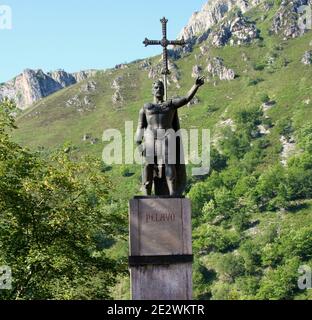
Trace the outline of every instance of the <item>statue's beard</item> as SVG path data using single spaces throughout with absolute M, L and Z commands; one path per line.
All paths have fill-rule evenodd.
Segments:
M 155 97 L 159 99 L 163 99 L 164 95 L 162 92 L 156 92 L 155 95 Z

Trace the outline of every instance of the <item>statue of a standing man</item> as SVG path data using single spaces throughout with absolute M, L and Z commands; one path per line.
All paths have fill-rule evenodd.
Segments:
M 182 144 L 175 135 L 180 129 L 178 114 L 177 110 L 191 102 L 198 90 L 204 83 L 204 77 L 199 77 L 186 97 L 181 98 L 171 99 L 164 101 L 164 86 L 163 82 L 159 80 L 153 84 L 154 103 L 146 103 L 140 111 L 138 127 L 136 135 L 136 143 L 142 147 L 146 162 L 144 170 L 143 182 L 144 194 L 150 196 L 152 193 L 153 184 L 156 196 L 168 196 L 177 197 L 182 196 L 186 186 L 186 177 L 185 164 L 181 150 Z M 171 142 L 173 138 L 178 141 Z

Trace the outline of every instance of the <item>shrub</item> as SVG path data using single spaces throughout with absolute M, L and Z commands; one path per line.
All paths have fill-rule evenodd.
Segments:
M 194 246 L 198 251 L 211 252 L 226 252 L 235 248 L 236 248 L 240 241 L 240 238 L 237 232 L 229 230 L 224 229 L 221 227 L 213 226 L 206 224 L 203 224 L 194 231 Z
M 261 95 L 260 93 L 259 99 L 260 97 L 260 101 L 263 103 L 267 103 L 270 102 L 270 97 L 267 95 L 269 94 L 263 93 Z

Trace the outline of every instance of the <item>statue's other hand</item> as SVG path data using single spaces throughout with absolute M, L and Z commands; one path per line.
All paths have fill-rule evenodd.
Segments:
M 195 84 L 200 87 L 201 85 L 202 87 L 205 83 L 205 77 L 201 76 L 203 77 L 199 77 L 196 79 L 196 83 Z

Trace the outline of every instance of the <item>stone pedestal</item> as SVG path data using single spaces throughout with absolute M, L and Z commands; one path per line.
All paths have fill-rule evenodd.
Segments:
M 180 198 L 138 197 L 130 201 L 130 251 L 129 260 L 131 276 L 131 288 L 133 300 L 192 300 L 192 238 L 191 215 L 191 205 L 188 199 Z

